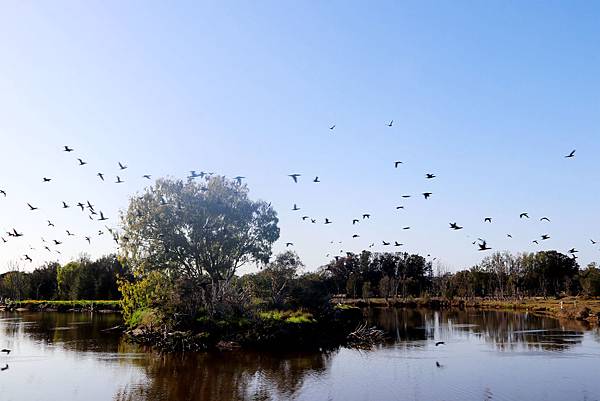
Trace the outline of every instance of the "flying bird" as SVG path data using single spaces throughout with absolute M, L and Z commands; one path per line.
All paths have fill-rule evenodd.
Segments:
M 576 150 L 572 150 L 569 154 L 564 157 L 567 158 L 571 158 L 575 157 L 575 154 Z
M 572 254 L 574 254 L 578 252 L 579 251 L 574 248 L 571 248 L 568 252 Z
M 90 237 L 86 236 L 85 239 L 89 244 L 91 244 L 91 240 Z
M 119 162 L 118 163 L 120 170 L 124 170 L 127 169 L 127 166 L 122 164 L 123 163 Z
M 387 125 L 388 127 L 392 127 L 393 123 L 394 120 L 391 120 Z
M 298 177 L 302 176 L 300 175 L 302 174 L 291 174 L 287 176 L 291 177 L 294 181 L 296 184 L 298 181 Z
M 429 173 L 427 173 L 425 177 L 428 179 L 432 179 L 436 177 L 436 175 Z
M 54 244 L 56 245 L 60 245 L 63 243 L 57 240 L 53 240 Z
M 98 172 L 97 174 L 98 178 L 99 176 L 101 180 L 104 181 L 104 175 L 102 173 Z
M 48 224 L 48 226 L 54 227 L 54 224 L 49 220 L 47 220 Z
M 385 247 L 386 246 L 390 245 L 390 242 L 382 241 L 382 243 Z
M 330 125 L 329 129 L 332 130 L 337 126 L 335 124 L 331 126 Z
M 64 147 L 64 151 L 67 152 L 71 152 L 75 149 L 70 148 L 68 148 L 70 147 L 65 145 Z
M 451 229 L 455 230 L 459 230 L 463 228 L 462 226 L 458 226 L 456 222 L 452 223 L 449 223 Z
M 27 203 L 27 204 L 30 209 L 30 211 L 38 210 L 38 207 L 35 207 L 33 206 L 29 203 Z
M 68 230 L 66 230 L 67 235 L 69 236 L 73 236 L 75 235 Z
M 424 192 L 426 193 L 423 193 L 424 198 L 427 199 L 433 194 L 429 192 Z
M 357 238 L 361 236 L 357 234 L 355 234 L 351 236 L 353 237 L 351 238 Z
M 490 250 L 491 248 L 487 246 L 487 242 L 483 240 L 481 244 L 478 244 L 479 248 L 479 252 L 480 251 Z
M 333 222 L 331 221 L 327 218 L 325 218 L 325 220 L 324 224 L 330 224 Z
M 540 221 L 546 221 L 550 222 L 550 219 L 546 217 L 542 217 L 541 219 L 540 217 Z
M 412 227 L 409 226 L 406 226 L 406 227 L 401 228 L 404 230 L 408 230 Z
M 102 211 L 100 211 L 100 218 L 97 220 L 102 221 L 108 220 L 109 219 L 104 216 Z
M 310 217 L 308 216 L 302 216 L 302 220 L 304 221 L 308 219 Z
M 236 176 L 235 178 L 234 176 L 234 180 L 238 183 L 236 184 L 241 185 L 242 183 L 242 179 L 247 178 L 243 176 Z
M 82 166 L 87 164 L 88 163 L 84 161 L 80 158 L 76 159 L 79 161 L 79 165 Z
M 394 163 L 394 167 L 397 168 L 398 168 L 399 165 L 404 163 L 401 161 L 395 161 Z
M 395 241 L 394 244 L 395 247 L 398 247 L 404 245 L 401 243 L 397 243 L 399 242 Z
M 151 179 L 151 175 L 145 174 L 147 175 L 143 175 L 142 177 L 147 179 L 150 180 Z
M 354 225 L 360 221 L 357 219 L 353 219 L 352 222 L 353 226 Z
M 509 238 L 513 238 L 511 234 L 507 234 L 508 239 Z
M 492 218 L 490 217 L 486 217 L 485 219 L 484 217 L 484 222 L 487 222 L 492 223 Z
M 295 203 L 294 206 L 292 210 L 295 211 L 300 210 L 300 207 L 299 209 Z
M 285 244 L 286 246 L 287 247 L 295 245 L 291 242 L 288 242 Z
M 396 210 L 400 209 L 404 209 L 404 206 L 396 206 Z
M 7 195 L 7 194 L 4 190 L 0 190 L 0 194 L 2 194 L 5 198 Z
M 50 182 L 51 180 L 51 178 L 43 177 L 43 182 Z
M 13 232 L 12 236 L 16 237 L 20 237 L 24 235 L 22 233 L 18 233 L 16 229 L 13 228 Z
M 598 242 L 593 240 L 594 239 L 590 239 L 590 240 L 592 244 L 596 244 Z
M 117 176 L 117 181 L 114 183 L 123 183 L 124 181 L 123 182 L 119 176 Z
M 32 259 L 26 254 L 23 256 L 25 257 L 23 258 L 31 263 L 32 261 Z
M 537 240 L 533 240 L 532 243 L 534 243 L 538 245 L 539 245 L 539 242 Z
M 542 240 L 546 240 L 550 238 L 550 236 L 546 234 L 542 235 L 541 238 Z
M 317 175 L 313 181 L 315 183 L 320 183 L 319 177 Z
M 363 219 L 367 218 L 365 219 L 369 219 L 371 215 L 369 214 L 363 214 L 362 217 Z
M 523 218 L 529 218 L 528 213 L 524 213 L 526 212 L 522 213 L 521 213 L 519 217 L 522 219 Z
M 79 202 L 78 201 L 77 206 L 81 208 L 82 211 L 84 211 L 85 205 L 83 203 Z

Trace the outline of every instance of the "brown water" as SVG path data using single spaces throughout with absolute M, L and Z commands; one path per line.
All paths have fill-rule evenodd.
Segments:
M 587 329 L 575 322 L 564 322 L 530 315 L 499 312 L 374 309 L 369 311 L 370 319 L 386 329 L 393 341 L 372 351 L 341 349 L 326 353 L 305 353 L 275 354 L 240 351 L 173 355 L 161 355 L 144 351 L 121 340 L 118 334 L 101 330 L 120 324 L 119 315 L 72 313 L 0 313 L 0 348 L 11 348 L 9 356 L 0 355 L 0 401 L 143 400 L 159 401 L 214 400 L 341 400 L 345 401 L 426 400 L 600 400 L 600 332 Z M 435 341 L 444 341 L 445 345 L 435 346 Z

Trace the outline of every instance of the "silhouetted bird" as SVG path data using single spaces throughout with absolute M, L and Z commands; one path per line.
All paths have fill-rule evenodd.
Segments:
M 79 202 L 78 201 L 77 206 L 81 208 L 82 211 L 84 211 L 85 205 L 83 203 Z
M 592 244 L 596 244 L 598 242 L 593 240 L 594 239 L 590 239 L 590 240 Z
M 361 237 L 357 234 L 355 234 L 351 236 L 353 237 L 351 238 L 356 238 Z
M 302 174 L 291 174 L 287 176 L 291 177 L 294 181 L 296 184 L 298 181 L 298 177 L 302 176 L 300 175 Z
M 91 244 L 91 240 L 90 237 L 86 236 L 85 239 L 89 244 Z
M 79 161 L 79 165 L 82 166 L 87 164 L 88 163 L 84 161 L 80 158 L 76 159 Z
M 64 151 L 67 152 L 71 152 L 75 149 L 69 148 L 69 147 L 65 145 L 64 147 Z
M 104 176 L 103 174 L 99 172 L 98 174 L 97 172 L 97 176 L 100 177 L 101 180 L 104 181 Z
M 43 182 L 49 182 L 52 180 L 49 178 L 43 177 Z
M 47 251 L 51 252 L 50 248 L 48 246 L 44 246 L 44 247 Z
M 528 213 L 521 213 L 519 217 L 522 218 L 529 218 Z
M 18 233 L 16 230 L 16 229 L 13 228 L 13 236 L 16 237 L 20 237 L 24 235 L 22 233 Z
M 488 247 L 487 248 L 487 244 L 486 241 L 484 241 L 480 244 L 478 244 L 479 248 L 479 252 L 480 251 L 490 250 L 492 248 Z
M 539 242 L 537 240 L 533 240 L 532 243 L 534 243 L 538 245 L 539 245 Z
M 335 124 L 331 126 L 330 125 L 329 129 L 332 130 L 337 126 Z
M 550 238 L 550 236 L 546 234 L 542 235 L 541 238 L 542 240 L 546 240 Z
M 490 217 L 486 217 L 485 219 L 484 217 L 484 222 L 488 222 L 490 223 L 492 222 L 492 218 Z
M 409 198 L 412 196 L 410 195 L 402 195 L 402 198 Z
M 48 224 L 48 226 L 54 227 L 54 225 L 51 221 L 47 220 Z
M 564 157 L 567 158 L 571 158 L 575 157 L 575 154 L 576 150 L 572 150 L 569 154 Z
M 400 209 L 404 209 L 404 206 L 396 206 L 396 210 Z
M 320 183 L 319 177 L 317 175 L 313 181 L 315 183 Z
M 118 163 L 120 170 L 128 169 L 127 168 L 127 166 L 122 164 L 123 163 L 119 162 Z
M 30 211 L 38 210 L 38 207 L 35 207 L 28 203 L 27 204 L 30 209 Z
M 316 224 L 316 219 L 311 219 L 311 223 Z
M 142 177 L 147 179 L 150 180 L 151 179 L 151 175 L 145 174 L 147 175 L 143 175 Z
M 0 352 L 2 353 L 6 353 L 7 355 L 10 354 L 11 350 L 9 349 L 1 349 Z
M 435 343 L 435 346 L 443 345 L 446 343 L 442 341 L 439 341 Z
M 426 193 L 423 193 L 424 198 L 427 199 L 433 194 L 429 192 L 424 192 Z
M 65 209 L 71 207 L 67 204 L 66 203 L 66 202 L 62 201 L 63 207 Z
M 26 254 L 23 256 L 25 257 L 23 258 L 31 263 L 32 261 L 32 259 Z
M 395 161 L 394 163 L 394 167 L 397 168 L 400 164 L 404 164 L 403 163 L 402 161 Z
M 0 367 L 0 371 L 5 371 L 9 369 L 9 365 L 7 364 L 5 364 L 5 366 L 1 368 Z
M 325 220 L 324 224 L 330 224 L 333 222 L 331 221 L 327 218 L 325 218 Z
M 369 214 L 363 214 L 362 217 L 363 219 L 367 218 L 365 219 L 369 219 L 371 215 Z
M 70 236 L 74 236 L 74 234 L 73 234 L 68 230 L 66 230 L 67 235 Z
M 443 367 L 442 366 L 437 360 L 436 362 L 436 366 L 439 368 Z
M 436 175 L 428 173 L 427 175 L 426 173 L 426 178 L 428 179 L 432 179 L 436 177 Z
M 352 222 L 353 226 L 354 225 L 360 221 L 357 219 L 353 219 Z
M 387 125 L 388 127 L 392 127 L 393 123 L 394 120 L 391 120 Z
M 308 219 L 310 217 L 308 216 L 302 216 L 302 220 L 304 221 Z
M 3 243 L 7 243 L 8 241 L 2 237 L 0 237 Z
M 513 238 L 511 234 L 507 234 L 508 239 L 509 238 Z
M 452 223 L 449 223 L 451 229 L 455 230 L 459 230 L 463 228 L 462 226 L 458 226 L 456 222 Z
M 546 217 L 543 217 L 539 220 L 542 221 L 546 221 L 550 222 L 550 219 Z
M 125 182 L 121 180 L 119 176 L 117 176 L 117 181 L 114 183 L 122 183 Z
M 398 247 L 404 245 L 402 243 L 398 243 L 396 240 L 394 243 L 394 246 Z
M 405 230 L 408 230 L 412 227 L 408 226 L 406 226 L 401 229 Z
M 7 195 L 7 194 L 4 190 L 0 190 L 0 194 L 2 194 L 5 198 Z
M 300 210 L 300 207 L 299 209 L 295 203 L 294 206 L 292 210 L 295 211 Z
M 238 183 L 236 184 L 241 185 L 242 183 L 242 179 L 247 178 L 243 176 L 236 176 L 235 178 L 234 176 L 234 180 Z
M 57 240 L 53 240 L 54 244 L 56 245 L 60 245 L 63 243 Z
M 386 246 L 390 245 L 390 242 L 382 241 L 382 243 L 385 247 Z
M 286 244 L 286 248 L 287 247 L 295 245 L 291 242 L 287 242 Z
M 578 252 L 579 251 L 574 248 L 571 248 L 568 252 L 572 254 L 574 254 Z

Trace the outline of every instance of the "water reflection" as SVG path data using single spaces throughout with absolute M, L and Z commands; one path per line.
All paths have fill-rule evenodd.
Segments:
M 493 311 L 402 309 L 365 309 L 365 316 L 388 333 L 390 342 L 369 352 L 341 349 L 328 353 L 300 353 L 276 354 L 245 351 L 160 355 L 127 343 L 115 332 L 105 330 L 120 324 L 120 316 L 112 314 L 52 313 L 0 314 L 0 348 L 12 349 L 11 355 L 0 356 L 0 398 L 6 401 L 52 399 L 63 401 L 80 400 L 150 401 L 209 400 L 427 400 L 434 399 L 457 400 L 571 400 L 600 398 L 600 384 L 595 378 L 595 369 L 600 356 L 600 329 L 590 330 L 578 322 L 568 322 L 527 314 Z M 444 341 L 445 345 L 435 346 L 435 341 Z
M 525 348 L 533 350 L 559 351 L 581 343 L 586 327 L 579 321 L 561 321 L 533 314 L 496 311 L 467 311 L 455 309 L 436 311 L 426 309 L 372 308 L 364 311 L 371 322 L 385 330 L 394 343 L 401 342 L 407 342 L 413 346 L 425 346 L 423 341 L 430 340 L 443 341 L 462 336 L 474 335 L 502 350 L 515 350 Z

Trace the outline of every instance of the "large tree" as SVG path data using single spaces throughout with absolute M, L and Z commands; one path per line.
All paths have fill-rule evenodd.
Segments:
M 209 312 L 214 312 L 217 305 L 225 297 L 237 270 L 241 266 L 252 262 L 265 263 L 269 260 L 272 245 L 279 237 L 278 218 L 271 205 L 263 201 L 254 201 L 249 198 L 247 186 L 221 176 L 215 176 L 197 181 L 190 179 L 186 181 L 167 179 L 159 179 L 142 194 L 131 199 L 127 212 L 122 216 L 123 230 L 120 240 L 122 254 L 136 275 L 141 276 L 152 270 L 158 270 L 175 280 L 185 281 L 186 288 L 198 293 Z

